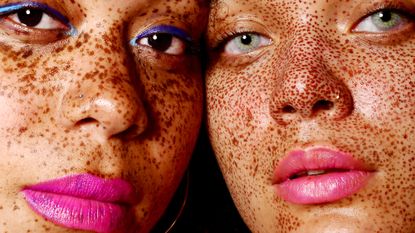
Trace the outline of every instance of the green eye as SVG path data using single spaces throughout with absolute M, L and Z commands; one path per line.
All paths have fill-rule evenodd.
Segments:
M 386 30 L 393 28 L 397 26 L 401 23 L 402 20 L 400 15 L 398 13 L 390 11 L 380 11 L 371 16 L 371 19 L 376 27 L 383 31 Z
M 259 36 L 254 34 L 242 34 L 244 35 L 237 36 L 234 40 L 235 45 L 237 48 L 238 49 L 243 52 L 249 52 L 258 47 L 260 40 Z
M 362 19 L 357 25 L 353 31 L 360 32 L 368 32 L 375 33 L 391 31 L 396 30 L 405 25 L 410 21 L 409 17 L 397 10 L 391 9 L 385 9 L 376 12 Z
M 270 39 L 256 33 L 244 33 L 236 36 L 227 42 L 224 49 L 226 53 L 232 54 L 234 55 L 239 54 L 243 54 L 251 52 L 259 48 L 267 45 L 270 44 Z

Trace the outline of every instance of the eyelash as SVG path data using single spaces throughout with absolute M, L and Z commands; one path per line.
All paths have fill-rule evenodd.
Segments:
M 42 10 L 54 16 L 65 23 L 65 24 L 69 24 L 69 20 L 64 16 L 57 11 L 50 7 L 41 3 L 35 2 L 20 2 L 16 3 L 13 3 L 1 6 L 0 9 L 0 15 L 5 15 L 10 14 L 22 9 L 27 8 Z
M 245 34 L 251 33 L 256 34 L 260 34 L 261 36 L 261 33 L 256 32 L 248 30 L 243 30 L 236 30 L 226 31 L 218 35 L 215 39 L 216 43 L 212 45 L 213 50 L 216 51 L 223 49 L 224 45 L 232 39 L 238 36 Z
M 138 41 L 145 38 L 148 38 L 153 35 L 158 34 L 168 34 L 180 39 L 184 43 L 186 47 L 185 54 L 195 54 L 199 53 L 200 49 L 199 47 L 194 44 L 193 40 L 187 33 L 176 27 L 168 25 L 160 25 L 153 27 L 146 30 L 138 35 L 130 41 L 130 45 L 135 46 L 133 47 L 139 46 Z
M 52 8 L 45 4 L 37 2 L 16 2 L 18 3 L 5 4 L 7 5 L 0 6 L 0 17 L 4 17 L 5 16 L 14 14 L 23 9 L 31 9 L 40 10 L 51 17 L 54 18 L 59 21 L 65 25 L 70 29 L 68 33 L 69 35 L 73 35 L 77 34 L 76 32 L 76 28 L 70 23 L 69 19 L 56 10 Z
M 410 10 L 405 6 L 402 4 L 394 2 L 388 1 L 386 2 L 385 2 L 374 4 L 363 11 L 365 12 L 364 17 L 366 17 L 379 11 L 388 9 L 389 10 L 395 10 L 398 12 L 406 14 L 409 14 Z
M 384 2 L 379 4 L 375 4 L 375 5 L 368 8 L 364 10 L 364 16 L 359 18 L 359 20 L 355 23 L 354 24 L 352 28 L 356 26 L 356 24 L 360 22 L 367 17 L 381 11 L 387 10 L 389 11 L 393 11 L 403 15 L 404 16 L 411 20 L 415 20 L 414 14 L 415 14 L 414 10 L 409 9 L 403 5 L 398 3 L 387 1 L 389 2 Z

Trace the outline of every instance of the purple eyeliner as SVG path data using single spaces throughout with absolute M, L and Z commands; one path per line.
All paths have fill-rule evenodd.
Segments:
M 72 25 L 68 19 L 68 18 L 63 15 L 58 11 L 44 4 L 37 2 L 20 2 L 16 3 L 13 3 L 0 6 L 0 15 L 10 14 L 19 10 L 27 8 L 41 10 L 45 11 L 45 13 L 52 15 L 52 16 L 66 25 L 70 28 L 69 35 L 73 36 L 77 34 L 77 32 L 76 28 Z
M 184 40 L 189 43 L 193 41 L 192 39 L 187 33 L 180 29 L 176 27 L 167 25 L 160 25 L 148 29 L 141 33 L 133 39 L 130 42 L 131 45 L 135 46 L 137 45 L 136 41 L 143 38 L 147 37 L 153 34 L 162 33 L 170 34 L 174 36 L 178 37 Z

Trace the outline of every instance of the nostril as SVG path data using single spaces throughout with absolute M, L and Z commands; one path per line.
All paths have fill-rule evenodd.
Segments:
M 296 110 L 293 106 L 289 105 L 286 106 L 285 106 L 282 108 L 282 112 L 285 113 L 295 113 L 296 111 Z
M 329 110 L 332 108 L 333 108 L 334 104 L 332 101 L 324 100 L 320 100 L 318 101 L 313 105 L 312 112 L 315 113 L 320 111 Z
M 97 123 L 98 121 L 93 118 L 89 117 L 87 118 L 85 118 L 77 122 L 75 125 L 78 126 L 85 124 Z

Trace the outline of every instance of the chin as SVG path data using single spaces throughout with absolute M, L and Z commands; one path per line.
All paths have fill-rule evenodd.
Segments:
M 375 230 L 370 222 L 364 222 L 360 220 L 356 217 L 334 216 L 324 216 L 310 221 L 306 221 L 304 225 L 303 225 L 294 232 L 297 233 L 308 233 L 312 232 L 325 233 L 367 233 L 380 232 Z

